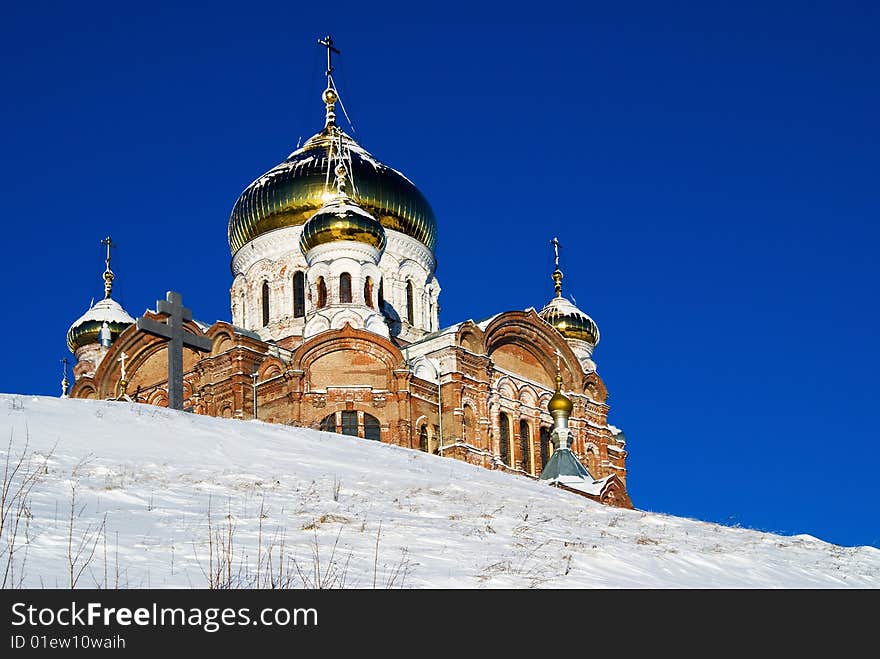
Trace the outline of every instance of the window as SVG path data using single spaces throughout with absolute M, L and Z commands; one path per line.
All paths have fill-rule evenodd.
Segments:
M 510 434 L 509 419 L 507 414 L 502 412 L 499 417 L 500 439 L 499 437 L 500 460 L 506 465 L 510 466 L 509 444 L 510 438 Z
M 428 451 L 428 435 L 427 426 L 423 424 L 420 429 L 419 436 L 419 447 L 421 451 L 426 452 Z
M 293 313 L 294 317 L 301 317 L 305 316 L 305 280 L 304 273 L 298 270 L 293 276 Z
M 240 294 L 240 312 L 241 326 L 245 328 L 247 323 L 246 306 L 246 302 L 245 293 L 242 291 Z
M 373 309 L 373 283 L 371 278 L 367 277 L 365 282 L 364 289 L 364 298 L 366 306 Z
M 542 471 L 544 467 L 545 467 L 550 456 L 550 428 L 546 426 L 542 426 L 540 429 L 540 454 Z
M 262 319 L 264 327 L 269 324 L 270 313 L 269 304 L 269 287 L 268 282 L 264 281 L 262 287 Z
M 342 434 L 354 436 L 358 436 L 357 419 L 357 411 L 343 411 L 341 414 L 342 418 L 341 429 Z
M 462 438 L 464 442 L 476 443 L 476 418 L 472 406 L 465 404 L 463 411 L 463 419 Z
M 317 307 L 322 308 L 326 306 L 327 302 L 327 291 L 325 282 L 323 277 L 319 277 L 317 283 Z
M 339 282 L 340 290 L 340 302 L 345 303 L 352 303 L 352 288 L 351 275 L 348 273 L 341 273 Z
M 377 441 L 381 441 L 381 429 L 379 420 L 375 417 L 367 413 L 363 413 L 363 425 L 359 427 L 358 420 L 358 411 L 354 410 L 345 410 L 338 413 L 341 420 L 341 424 L 338 431 L 336 425 L 337 413 L 332 413 L 324 418 L 320 423 L 320 430 L 330 432 L 335 432 L 356 437 L 361 436 L 367 439 Z
M 406 290 L 406 299 L 407 321 L 410 325 L 414 324 L 414 295 L 412 281 L 407 281 Z
M 379 441 L 381 432 L 379 420 L 370 414 L 364 413 L 364 438 L 370 440 Z
M 380 311 L 384 305 L 384 294 L 383 279 L 380 278 L 379 288 L 378 295 L 378 302 Z
M 520 422 L 520 441 L 521 467 L 524 471 L 531 472 L 530 457 L 530 429 L 527 421 L 523 419 Z
M 320 424 L 320 430 L 330 432 L 336 432 L 336 426 L 335 413 L 332 413 L 323 419 Z
M 587 449 L 587 454 L 586 452 L 588 470 L 593 477 L 596 478 L 599 472 L 598 467 L 598 456 L 595 449 L 592 446 Z

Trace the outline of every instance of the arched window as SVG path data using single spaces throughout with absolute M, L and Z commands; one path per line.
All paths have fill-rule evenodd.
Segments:
M 348 273 L 342 273 L 339 280 L 340 294 L 340 302 L 345 303 L 352 303 L 352 288 L 351 275 Z
M 364 286 L 364 297 L 365 303 L 369 308 L 373 308 L 373 282 L 371 277 L 367 277 Z
M 542 470 L 545 467 L 550 456 L 550 428 L 546 426 L 542 426 L 540 429 L 540 453 Z
M 510 429 L 509 418 L 507 414 L 502 412 L 499 417 L 499 425 L 500 433 L 499 438 L 500 460 L 506 465 L 510 466 L 510 452 L 509 448 L 510 440 Z
M 521 467 L 524 471 L 531 472 L 530 455 L 530 428 L 527 420 L 523 419 L 520 422 L 520 426 L 519 430 L 520 438 Z
M 326 284 L 323 277 L 319 277 L 317 283 L 317 307 L 322 308 L 326 306 L 327 302 L 327 291 Z
M 247 322 L 246 305 L 246 298 L 243 290 L 240 294 L 240 319 L 242 327 L 246 327 Z
M 305 279 L 303 271 L 296 271 L 293 276 L 293 313 L 294 317 L 303 317 L 305 314 Z
M 379 420 L 370 414 L 364 413 L 364 438 L 369 440 L 380 441 L 381 430 Z
M 322 420 L 320 424 L 320 430 L 330 432 L 336 432 L 336 426 L 335 413 L 331 413 Z
M 380 278 L 379 288 L 378 293 L 378 302 L 380 311 L 384 305 L 384 292 L 383 279 Z
M 408 279 L 406 287 L 406 299 L 407 321 L 410 325 L 414 324 L 414 294 L 412 281 Z
M 357 411 L 350 411 L 346 410 L 341 412 L 341 430 L 342 434 L 354 436 L 358 436 L 357 421 Z
M 594 478 L 598 478 L 598 472 L 599 474 L 598 465 L 599 461 L 598 456 L 595 449 L 591 446 L 587 448 L 586 456 L 587 458 L 587 466 L 590 473 Z
M 332 413 L 324 418 L 320 423 L 320 430 L 331 432 L 335 432 L 356 437 L 361 436 L 367 439 L 377 441 L 381 441 L 381 429 L 379 420 L 375 417 L 367 413 L 363 413 L 363 426 L 359 427 L 358 420 L 358 411 L 354 410 L 344 410 L 339 413 L 341 421 L 338 431 L 336 424 L 336 413 Z
M 463 428 L 462 437 L 463 441 L 475 444 L 476 442 L 476 418 L 472 406 L 465 404 L 463 412 Z
M 428 436 L 427 425 L 423 424 L 420 429 L 419 436 L 419 447 L 421 451 L 428 452 Z
M 269 301 L 269 286 L 267 281 L 264 281 L 262 287 L 262 323 L 264 327 L 268 325 L 270 316 Z

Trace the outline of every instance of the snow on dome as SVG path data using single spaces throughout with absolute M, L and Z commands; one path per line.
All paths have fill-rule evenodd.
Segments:
M 377 249 L 380 253 L 384 250 L 386 242 L 385 232 L 380 222 L 345 195 L 335 195 L 305 223 L 300 239 L 300 248 L 304 255 L 316 246 L 339 241 L 353 241 L 365 243 Z
M 335 136 L 325 129 L 308 140 L 285 160 L 258 178 L 244 190 L 235 204 L 229 218 L 228 233 L 229 244 L 233 255 L 251 240 L 269 231 L 290 226 L 301 226 L 323 206 L 326 190 L 328 161 L 332 159 L 330 153 Z M 386 229 L 398 231 L 420 242 L 433 252 L 436 244 L 437 228 L 433 210 L 425 197 L 411 181 L 398 171 L 380 162 L 343 131 L 338 138 L 349 157 L 347 164 L 353 187 L 350 193 L 354 201 L 374 217 Z
M 554 298 L 537 314 L 561 333 L 565 338 L 585 341 L 594 346 L 598 344 L 600 337 L 598 326 L 590 317 L 579 309 L 566 298 L 559 296 Z
M 84 314 L 72 324 L 67 334 L 67 341 L 69 349 L 73 352 L 78 348 L 98 341 L 98 335 L 104 322 L 108 324 L 113 340 L 123 331 L 135 321 L 123 308 L 120 304 L 111 298 L 105 298 L 96 303 Z

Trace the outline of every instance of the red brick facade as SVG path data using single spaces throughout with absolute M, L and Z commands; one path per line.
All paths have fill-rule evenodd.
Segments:
M 596 372 L 584 373 L 578 359 L 562 336 L 532 311 L 502 313 L 482 326 L 469 321 L 403 349 L 373 332 L 350 328 L 325 331 L 303 342 L 296 336 L 276 347 L 221 321 L 203 332 L 196 323 L 187 323 L 187 330 L 208 336 L 214 344 L 210 355 L 184 350 L 184 406 L 197 414 L 235 418 L 254 418 L 256 373 L 256 417 L 264 421 L 318 429 L 322 427 L 366 437 L 377 427 L 381 442 L 439 453 L 442 425 L 442 454 L 486 467 L 537 477 L 552 449 L 545 443 L 552 423 L 546 404 L 554 390 L 558 351 L 564 391 L 575 405 L 569 422 L 573 436 L 572 450 L 596 479 L 611 476 L 598 501 L 631 508 L 626 489 L 625 447 L 607 426 L 607 390 Z M 71 397 L 107 399 L 119 396 L 120 370 L 117 360 L 123 350 L 127 356 L 127 394 L 138 402 L 167 405 L 167 365 L 166 343 L 131 326 L 121 335 L 102 358 L 93 377 L 80 377 L 71 389 Z M 417 365 L 427 357 L 439 364 L 442 419 L 438 412 L 438 385 L 436 374 L 428 375 Z

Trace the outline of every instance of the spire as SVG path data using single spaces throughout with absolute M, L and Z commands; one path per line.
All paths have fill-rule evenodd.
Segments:
M 327 49 L 327 68 L 325 74 L 327 78 L 327 86 L 322 95 L 326 110 L 325 125 L 325 129 L 335 125 L 336 120 L 335 109 L 335 104 L 339 99 L 332 76 L 334 68 L 332 62 L 332 54 L 341 54 L 339 50 L 334 47 L 332 37 L 328 35 L 323 39 L 319 39 L 317 43 Z
M 552 278 L 554 282 L 555 297 L 560 298 L 562 297 L 562 283 L 563 275 L 559 267 L 559 249 L 560 245 L 558 238 L 554 237 L 550 242 L 553 246 L 555 257 L 555 269 L 552 274 Z
M 548 408 L 553 418 L 553 428 L 551 434 L 551 440 L 555 444 L 555 449 L 540 475 L 540 480 L 545 481 L 552 485 L 561 485 L 574 489 L 583 491 L 583 487 L 590 487 L 595 482 L 591 474 L 581 463 L 571 449 L 571 432 L 569 428 L 569 418 L 573 408 L 573 402 L 562 393 L 562 380 L 560 364 L 561 354 L 557 351 L 557 363 L 556 390 L 549 402 Z
M 61 398 L 68 398 L 69 388 L 69 381 L 67 375 L 67 368 L 70 361 L 65 357 L 60 360 L 62 364 L 63 372 L 61 383 L 62 393 Z
M 115 276 L 110 267 L 111 257 L 111 248 L 116 247 L 109 235 L 101 241 L 101 244 L 106 246 L 106 257 L 105 262 L 106 266 L 103 274 L 105 293 L 105 299 L 111 298 L 112 284 Z
M 558 435 L 559 439 L 559 446 L 563 448 L 567 447 L 568 441 L 568 419 L 573 409 L 573 404 L 571 400 L 562 393 L 563 380 L 561 374 L 561 355 L 557 349 L 556 353 L 557 361 L 556 388 L 555 391 L 548 404 L 548 410 L 551 414 L 554 420 L 553 433 Z

